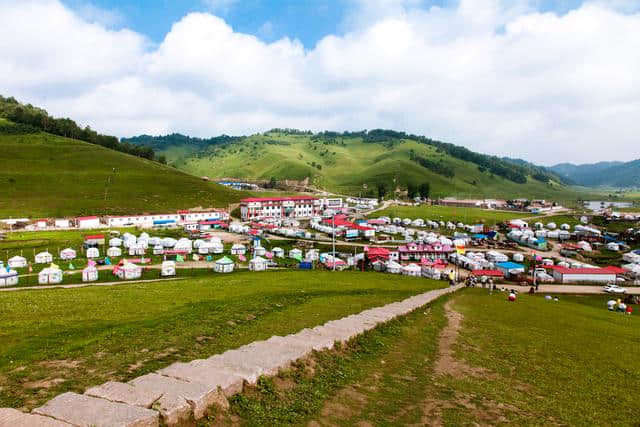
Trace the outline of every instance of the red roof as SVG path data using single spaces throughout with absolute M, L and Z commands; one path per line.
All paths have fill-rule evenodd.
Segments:
M 501 271 L 495 270 L 473 270 L 472 273 L 475 276 L 479 277 L 483 276 L 496 277 L 503 277 L 503 273 Z
M 203 220 L 198 222 L 199 225 L 219 225 L 223 227 L 227 227 L 228 225 L 227 223 L 221 220 Z
M 243 203 L 260 202 L 279 201 L 287 201 L 310 200 L 319 200 L 318 198 L 311 196 L 291 196 L 289 197 L 283 197 L 261 198 L 247 198 L 240 201 Z
M 607 266 L 602 269 L 610 271 L 612 273 L 619 274 L 623 274 L 628 273 L 628 271 L 619 267 L 613 266 Z
M 87 235 L 86 237 L 85 235 L 85 240 L 92 240 L 99 239 L 103 239 L 105 238 L 104 235 Z
M 554 270 L 564 275 L 579 274 L 603 275 L 617 274 L 607 268 L 574 268 L 574 269 L 563 267 L 556 267 Z
M 369 256 L 375 256 L 373 255 L 380 256 L 384 256 L 388 257 L 390 253 L 389 249 L 380 247 L 370 247 L 366 249 Z
M 85 217 L 77 217 L 76 220 L 80 221 L 84 220 L 88 220 L 99 219 L 99 217 L 97 216 L 87 216 Z

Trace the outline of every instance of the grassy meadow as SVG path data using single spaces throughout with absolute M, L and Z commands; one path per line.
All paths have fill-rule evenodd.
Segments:
M 640 373 L 640 318 L 606 311 L 606 296 L 561 296 L 558 302 L 545 300 L 542 296 L 521 295 L 516 303 L 509 303 L 502 292 L 490 296 L 481 289 L 466 289 L 459 294 L 437 300 L 422 309 L 370 331 L 338 351 L 322 353 L 273 379 L 265 379 L 255 388 L 233 398 L 230 413 L 213 415 L 205 425 L 257 425 L 306 424 L 347 426 L 360 425 L 607 425 L 637 426 L 637 398 L 640 388 L 637 378 Z M 449 307 L 462 315 L 461 326 L 454 334 L 448 325 L 445 304 L 449 300 Z M 448 347 L 451 358 L 442 369 L 443 351 Z M 444 339 L 440 335 L 446 326 L 447 334 Z
M 0 293 L 0 310 L 4 324 L 0 334 L 0 406 L 32 408 L 61 392 L 72 390 L 82 392 L 85 388 L 110 380 L 127 380 L 168 365 L 175 361 L 187 361 L 208 356 L 277 334 L 287 334 L 371 307 L 378 306 L 442 286 L 443 282 L 373 273 L 347 272 L 342 273 L 289 271 L 256 273 L 244 272 L 228 275 L 216 275 L 177 281 L 73 289 L 43 290 Z
M 44 133 L 0 135 L 0 183 L 3 195 L 0 199 L 0 217 L 52 217 L 77 216 L 85 214 L 119 214 L 172 211 L 196 207 L 226 207 L 244 197 L 243 192 L 238 192 L 164 165 L 91 144 Z
M 420 206 L 393 206 L 383 210 L 375 212 L 371 217 L 379 217 L 383 216 L 415 219 L 421 218 L 425 220 L 463 222 L 467 224 L 482 223 L 492 226 L 509 220 L 534 216 L 531 213 L 481 209 L 479 208 L 466 208 L 443 206 L 431 206 L 424 205 Z

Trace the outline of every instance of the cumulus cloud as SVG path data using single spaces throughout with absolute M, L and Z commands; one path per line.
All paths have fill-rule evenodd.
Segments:
M 181 132 L 198 136 L 253 133 L 276 127 L 292 127 L 315 130 L 355 130 L 382 127 L 423 134 L 492 154 L 518 156 L 545 164 L 563 161 L 589 161 L 640 157 L 637 136 L 640 132 L 640 54 L 640 14 L 627 10 L 622 0 L 613 8 L 601 2 L 588 3 L 563 15 L 537 12 L 530 1 L 462 0 L 449 7 L 424 7 L 419 0 L 380 0 L 354 3 L 367 19 L 359 20 L 347 15 L 348 31 L 342 36 L 328 35 L 310 50 L 294 39 L 285 38 L 268 43 L 252 35 L 235 32 L 223 19 L 207 13 L 192 13 L 177 21 L 161 43 L 153 46 L 144 36 L 125 29 L 116 31 L 84 19 L 55 0 L 0 1 L 0 92 L 47 108 L 52 114 L 69 116 L 104 132 L 125 136 L 143 133 Z

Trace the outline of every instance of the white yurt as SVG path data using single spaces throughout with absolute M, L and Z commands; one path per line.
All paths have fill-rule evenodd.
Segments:
M 162 255 L 164 252 L 164 246 L 161 244 L 157 245 L 156 244 L 153 248 L 153 255 Z
M 22 268 L 27 267 L 28 263 L 27 264 L 27 259 L 21 256 L 14 256 L 8 260 L 8 266 L 11 268 Z
M 98 280 L 98 271 L 96 267 L 94 266 L 87 266 L 86 268 L 82 270 L 82 281 L 85 282 L 90 282 Z
M 184 251 L 190 254 L 191 254 L 193 250 L 193 246 L 192 241 L 186 238 L 181 238 L 175 244 L 173 249 L 177 251 Z
M 271 251 L 275 257 L 280 258 L 284 258 L 285 254 L 285 252 L 282 248 L 278 247 L 276 247 L 271 250 Z
M 402 270 L 402 265 L 394 261 L 391 260 L 387 262 L 386 267 L 386 271 L 387 273 L 396 274 L 401 274 Z
M 114 269 L 114 273 L 121 279 L 128 280 L 141 278 L 142 274 L 142 267 L 130 262 L 126 262 L 122 265 L 118 266 Z
M 268 266 L 268 261 L 265 259 L 259 256 L 256 257 L 249 261 L 249 270 L 254 271 L 263 271 L 267 270 Z
M 92 247 L 87 249 L 86 256 L 89 259 L 97 258 L 100 256 L 98 248 Z
M 35 263 L 38 264 L 44 264 L 51 263 L 53 260 L 53 255 L 48 252 L 41 252 L 35 255 Z
M 294 248 L 289 251 L 289 258 L 298 259 L 298 258 L 302 258 L 303 254 L 302 250 L 298 249 L 299 248 Z
M 139 237 L 138 240 L 147 240 L 147 242 L 150 238 L 150 235 L 148 233 L 144 232 L 142 232 Z
M 109 246 L 112 247 L 119 247 L 123 245 L 123 240 L 119 238 L 114 238 L 116 237 L 109 239 Z
M 107 251 L 107 256 L 112 257 L 118 257 L 122 256 L 122 252 L 121 248 L 117 247 L 113 246 L 115 247 L 110 247 Z
M 305 261 L 311 262 L 316 261 L 319 259 L 319 251 L 316 249 L 310 249 L 312 250 L 308 250 L 305 256 Z
M 557 228 L 557 224 L 554 222 L 551 222 L 547 223 L 546 227 L 551 230 L 555 230 Z
M 128 252 L 130 256 L 141 256 L 145 255 L 145 249 L 144 245 L 140 243 L 140 241 L 139 241 L 135 244 L 130 246 Z
M 559 267 L 568 268 L 570 267 L 570 264 L 567 262 L 562 261 L 557 264 Z
M 561 230 L 570 230 L 570 228 L 569 224 L 563 223 L 560 227 Z
M 233 260 L 225 256 L 215 261 L 214 266 L 214 271 L 220 273 L 229 273 L 233 272 L 234 268 L 234 264 Z
M 512 260 L 519 263 L 524 261 L 524 255 L 520 253 L 514 253 L 512 258 L 514 259 Z
M 261 246 L 256 246 L 253 251 L 255 256 L 263 256 L 266 254 L 266 250 L 265 248 Z
M 205 255 L 213 252 L 213 244 L 209 242 L 201 241 L 201 243 L 196 247 L 195 243 L 194 241 L 194 246 L 196 249 L 197 248 L 199 254 Z
M 175 276 L 176 274 L 176 263 L 173 261 L 164 261 L 161 266 L 161 276 L 165 277 L 170 276 Z
M 619 244 L 614 242 L 611 242 L 606 245 L 606 246 L 608 250 L 613 251 L 620 251 L 620 246 Z
M 11 269 L 7 270 L 4 265 L 0 260 L 0 287 L 6 287 L 18 285 L 19 277 L 18 273 L 14 270 Z
M 168 237 L 163 239 L 162 240 L 162 245 L 166 248 L 172 248 L 176 245 L 177 241 L 178 240 Z
M 126 248 L 128 248 L 136 244 L 137 242 L 137 238 L 134 236 L 130 235 L 128 236 L 122 236 L 124 237 L 123 242 L 123 246 Z
M 224 252 L 224 247 L 223 243 L 219 240 L 215 241 L 212 240 L 211 242 L 212 248 L 210 253 L 219 254 L 220 254 Z
M 71 260 L 76 258 L 76 252 L 75 250 L 70 248 L 65 248 L 67 249 L 63 249 L 60 253 L 60 259 L 65 260 Z
M 233 245 L 231 249 L 231 254 L 234 255 L 245 255 L 246 253 L 246 247 L 242 244 L 237 243 Z
M 57 284 L 62 282 L 63 278 L 63 273 L 57 265 L 53 264 L 49 267 L 45 268 L 39 272 L 38 277 L 38 284 Z
M 402 274 L 408 276 L 413 276 L 420 277 L 422 273 L 422 271 L 421 267 L 416 264 L 412 263 L 402 267 Z

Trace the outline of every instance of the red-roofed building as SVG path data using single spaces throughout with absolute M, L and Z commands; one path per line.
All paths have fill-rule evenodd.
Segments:
M 498 270 L 472 270 L 472 275 L 476 277 L 482 277 L 482 276 L 498 278 L 503 278 L 503 272 Z
M 409 243 L 408 245 L 399 247 L 398 250 L 401 261 L 415 260 L 419 261 L 424 258 L 427 258 L 432 260 L 443 259 L 448 259 L 449 255 L 455 250 L 451 246 L 438 244 L 430 245 L 421 245 L 414 243 Z
M 555 282 L 563 284 L 570 283 L 585 283 L 589 282 L 594 283 L 600 283 L 615 282 L 618 273 L 607 268 L 577 268 L 573 269 L 564 267 L 555 267 L 552 271 Z
M 240 207 L 242 220 L 254 220 L 266 218 L 310 218 L 314 216 L 319 216 L 321 212 L 321 202 L 319 198 L 308 196 L 292 196 L 288 197 L 256 198 L 242 199 Z
M 374 247 L 366 248 L 367 256 L 370 262 L 381 261 L 388 261 L 390 257 L 390 253 L 389 249 L 385 248 Z

